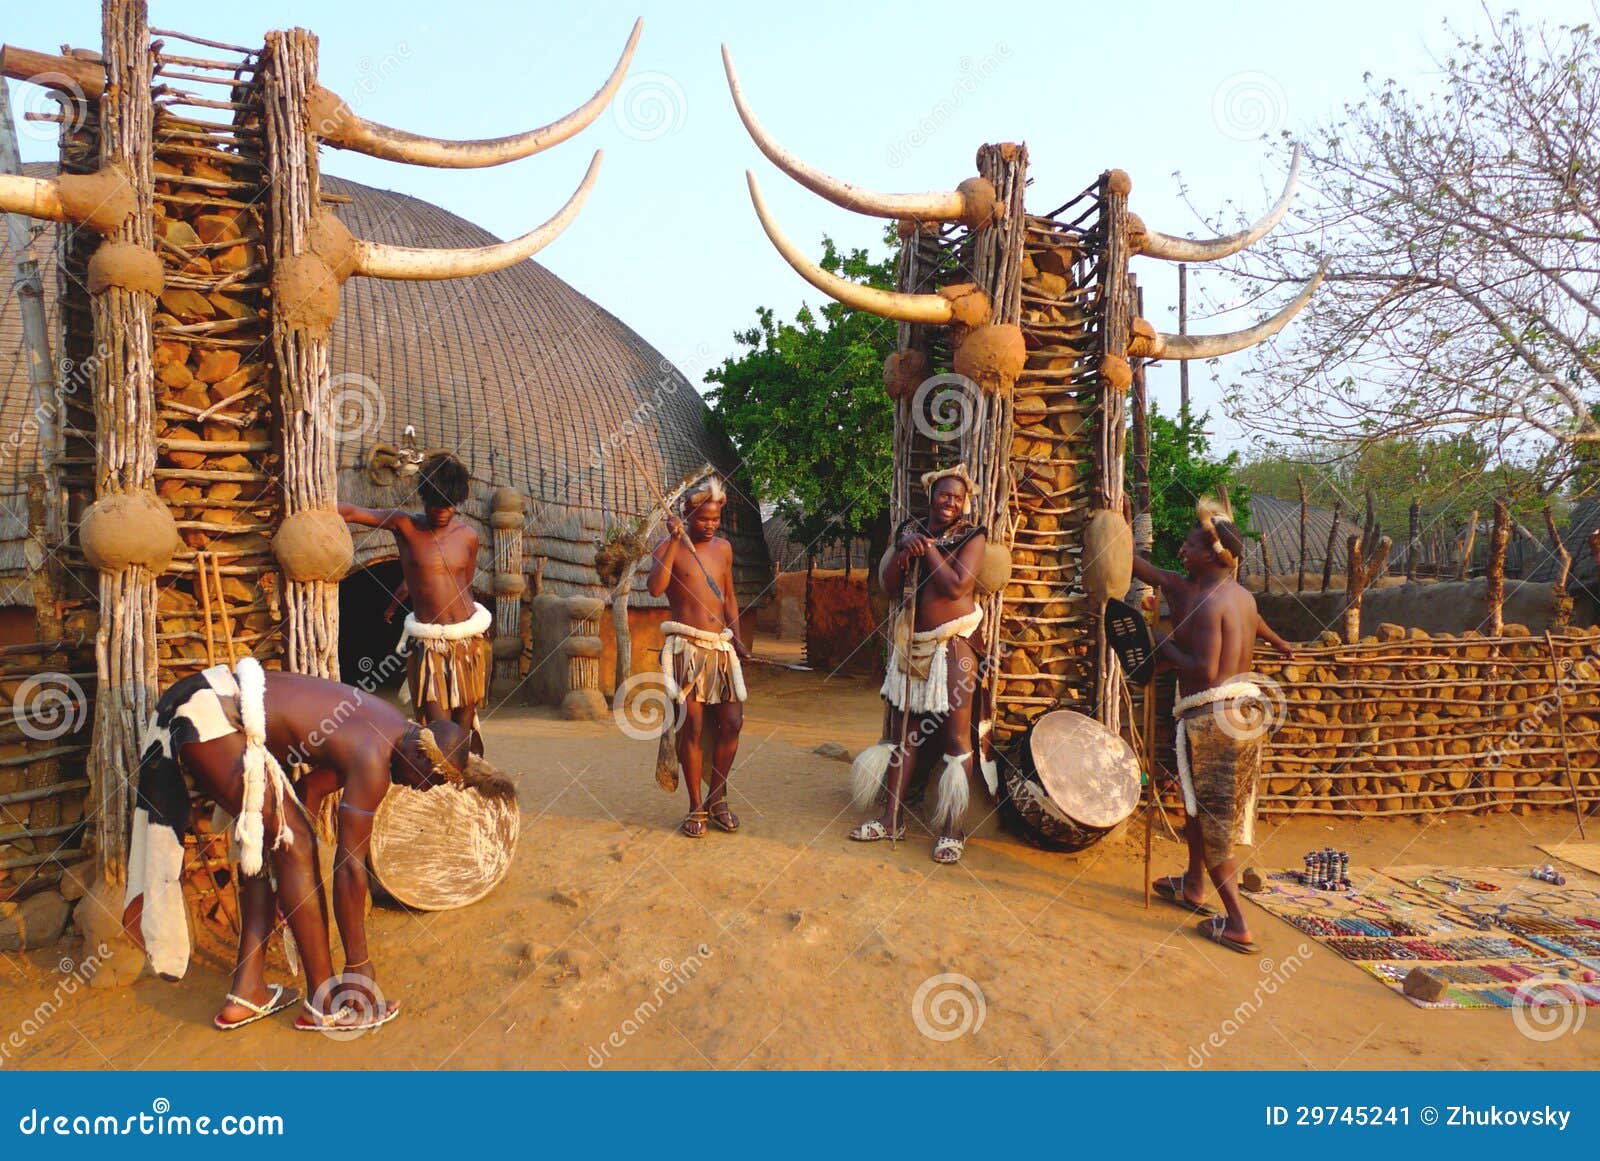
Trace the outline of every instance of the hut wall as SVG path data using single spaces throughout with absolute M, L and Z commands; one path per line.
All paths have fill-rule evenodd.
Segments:
M 813 669 L 827 673 L 843 672 L 881 674 L 885 663 L 882 639 L 877 636 L 877 622 L 871 607 L 863 572 L 855 569 L 847 579 L 842 571 L 813 570 L 805 596 L 805 645 L 807 662 Z
M 1373 635 L 1385 622 L 1432 633 L 1459 633 L 1478 628 L 1487 618 L 1485 578 L 1468 581 L 1427 583 L 1371 589 L 1362 594 L 1361 635 Z M 1257 608 L 1271 626 L 1290 641 L 1308 641 L 1343 624 L 1345 596 L 1341 589 L 1323 593 L 1257 595 Z M 1505 583 L 1505 619 L 1541 633 L 1554 626 L 1556 603 L 1551 585 L 1509 580 Z M 1578 605 L 1573 615 L 1575 625 L 1593 624 L 1595 612 L 1584 603 Z

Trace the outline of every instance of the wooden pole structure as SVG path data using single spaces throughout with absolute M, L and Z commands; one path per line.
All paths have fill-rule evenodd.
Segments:
M 1496 497 L 1494 501 L 1494 519 L 1490 547 L 1490 556 L 1486 579 L 1486 596 L 1489 636 L 1498 637 L 1502 634 L 1504 622 L 1504 589 L 1506 557 L 1510 533 L 1510 520 L 1508 507 L 1503 497 Z
M 1336 542 L 1342 516 L 1342 500 L 1336 500 L 1332 514 L 1332 518 L 1326 543 L 1324 564 L 1321 587 L 1321 592 L 1326 593 L 1330 588 Z
M 140 564 L 99 575 L 99 622 L 95 643 L 97 678 L 93 740 L 88 768 L 96 803 L 97 851 L 101 873 L 120 882 L 125 873 L 131 779 L 138 766 L 140 733 L 156 703 L 158 670 L 156 576 Z M 156 463 L 153 346 L 151 328 L 155 298 L 147 291 L 108 286 L 91 296 L 91 314 L 99 358 L 91 377 L 95 432 L 95 487 L 97 502 L 116 494 L 152 490 Z M 120 169 L 134 192 L 134 210 L 106 240 L 154 252 L 152 167 L 153 141 L 150 48 L 146 6 L 143 0 L 104 0 L 102 11 L 102 54 L 106 83 L 100 105 L 100 167 Z
M 1360 639 L 1360 611 L 1364 573 L 1362 565 L 1362 551 L 1361 538 L 1353 534 L 1347 539 L 1347 575 L 1343 632 L 1344 639 L 1347 644 L 1357 644 Z
M 1460 553 L 1456 573 L 1456 580 L 1466 580 L 1470 574 L 1479 515 L 1479 509 L 1473 508 L 1460 541 Z
M 1417 580 L 1420 527 L 1420 502 L 1414 498 L 1410 505 L 1408 514 L 1409 518 L 1407 555 L 1405 575 L 1408 582 Z
M 1307 564 L 1307 523 L 1308 513 L 1307 494 L 1303 476 L 1297 473 L 1296 477 L 1299 496 L 1299 526 L 1296 592 L 1303 593 L 1305 586 L 1305 575 Z
M 1556 709 L 1560 742 L 1566 776 L 1572 796 L 1576 819 L 1581 839 L 1586 839 L 1582 806 L 1571 762 L 1571 756 L 1567 736 L 1565 708 L 1564 658 L 1558 657 L 1552 634 L 1547 630 L 1545 634 L 1550 655 L 1557 700 Z
M 204 627 L 207 667 L 215 666 L 215 641 L 210 598 L 210 582 L 207 574 L 206 553 L 202 551 L 196 554 L 196 588 L 199 598 Z
M 1552 587 L 1555 608 L 1552 626 L 1560 631 L 1566 629 L 1569 623 L 1574 602 L 1567 589 L 1572 559 L 1559 534 L 1549 504 L 1544 507 L 1544 517 L 1552 551 L 1558 562 L 1557 576 Z
M 1130 398 L 1132 454 L 1133 512 L 1133 550 L 1147 560 L 1153 548 L 1153 527 L 1149 473 L 1149 422 L 1146 374 L 1147 360 L 1133 360 Z M 1135 579 L 1130 590 L 1130 603 L 1140 608 L 1143 595 L 1148 586 Z M 1141 288 L 1137 296 L 1139 315 L 1143 316 L 1143 293 Z
M 1101 180 L 1101 209 L 1105 243 L 1102 328 L 1100 334 L 1100 357 L 1125 360 L 1132 331 L 1136 292 L 1127 269 L 1131 254 L 1128 201 L 1132 181 L 1124 171 L 1110 170 Z M 1102 372 L 1094 479 L 1103 507 L 1120 512 L 1123 493 L 1126 440 L 1125 391 L 1131 384 L 1127 379 L 1118 384 Z M 1097 718 L 1113 732 L 1120 732 L 1120 699 L 1117 692 L 1124 679 L 1106 642 L 1102 607 L 1095 611 Z
M 214 553 L 203 554 L 209 561 L 211 573 L 211 581 L 215 590 L 217 604 L 227 649 L 227 662 L 230 668 L 237 664 L 238 657 L 235 644 L 232 621 L 223 587 L 218 558 Z
M 260 71 L 268 180 L 268 214 L 274 271 L 311 273 L 317 260 L 310 256 L 314 220 L 322 208 L 311 100 L 318 89 L 318 39 L 305 29 L 268 32 Z M 308 321 L 311 312 L 298 309 L 281 294 L 272 295 L 272 333 L 282 451 L 283 519 L 288 520 L 304 512 L 333 509 L 337 501 L 338 432 L 333 411 L 329 348 L 331 319 Z M 292 671 L 338 680 L 338 584 L 332 580 L 291 581 L 285 577 L 283 593 L 285 664 Z M 338 298 L 337 278 L 323 265 L 324 288 Z

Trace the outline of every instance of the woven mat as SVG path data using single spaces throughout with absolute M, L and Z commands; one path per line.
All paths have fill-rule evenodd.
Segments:
M 1424 965 L 1449 981 L 1446 998 L 1434 1004 L 1405 997 L 1420 1008 L 1502 1008 L 1524 1003 L 1561 1003 L 1600 1006 L 1600 984 L 1583 982 L 1582 975 L 1600 970 L 1600 884 L 1588 879 L 1559 888 L 1529 878 L 1525 869 L 1392 867 L 1383 872 L 1353 869 L 1351 894 L 1318 891 L 1302 884 L 1294 871 L 1269 874 L 1263 891 L 1249 895 L 1254 902 L 1402 994 L 1402 981 L 1413 968 Z
M 1547 853 L 1572 865 L 1600 875 L 1600 842 L 1572 842 L 1542 845 L 1538 848 Z

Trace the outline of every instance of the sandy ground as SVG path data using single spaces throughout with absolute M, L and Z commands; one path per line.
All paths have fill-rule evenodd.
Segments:
M 1176 909 L 1142 906 L 1140 832 L 1115 835 L 1079 857 L 1041 853 L 996 832 L 975 840 L 959 868 L 935 867 L 924 835 L 891 849 L 848 842 L 847 767 L 809 751 L 829 740 L 857 749 L 875 739 L 879 706 L 868 684 L 753 666 L 749 714 L 734 786 L 745 829 L 692 842 L 674 834 L 685 800 L 664 796 L 651 779 L 653 744 L 624 738 L 611 724 L 566 723 L 540 711 L 501 711 L 486 729 L 491 755 L 522 775 L 523 834 L 510 877 L 483 902 L 462 911 L 419 915 L 380 905 L 370 924 L 382 986 L 405 1010 L 390 1027 L 345 1043 L 292 1031 L 289 1014 L 225 1036 L 208 1027 L 227 981 L 199 967 L 175 985 L 148 976 L 124 991 L 78 989 L 2 1066 L 40 1068 L 1189 1068 L 1576 1068 L 1600 1065 L 1600 1012 L 1553 1042 L 1530 1041 L 1503 1011 L 1422 1011 L 1280 921 L 1250 908 L 1263 958 L 1241 956 L 1201 941 Z M 1355 862 L 1522 865 L 1545 859 L 1531 844 L 1570 836 L 1571 815 L 1263 827 L 1260 864 L 1294 866 L 1305 849 L 1330 844 L 1350 850 Z M 0 958 L 0 1040 L 19 1027 L 58 983 L 60 950 Z M 1179 847 L 1157 838 L 1157 871 L 1180 867 Z

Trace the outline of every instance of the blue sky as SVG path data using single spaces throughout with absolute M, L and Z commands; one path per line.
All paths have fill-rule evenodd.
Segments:
M 815 251 L 824 232 L 846 245 L 877 246 L 881 224 L 835 208 L 793 184 L 761 157 L 737 120 L 721 72 L 718 43 L 728 41 L 750 102 L 772 135 L 817 167 L 854 183 L 891 191 L 952 187 L 974 172 L 973 153 L 985 141 L 1026 140 L 1031 154 L 1030 209 L 1049 210 L 1113 165 L 1133 175 L 1132 207 L 1154 228 L 1185 234 L 1200 225 L 1179 196 L 1179 172 L 1196 206 L 1213 210 L 1231 201 L 1252 216 L 1273 199 L 1283 177 L 1259 132 L 1303 128 L 1360 95 L 1365 71 L 1426 88 L 1446 17 L 1465 29 L 1486 27 L 1484 10 L 1463 0 L 1351 0 L 1338 4 L 1126 2 L 1118 5 L 1063 3 L 1023 14 L 997 5 L 810 1 L 785 5 L 645 2 L 538 5 L 487 0 L 215 3 L 151 0 L 151 24 L 254 47 L 269 27 L 307 26 L 321 37 L 321 81 L 375 121 L 450 138 L 500 135 L 547 122 L 586 100 L 610 70 L 637 15 L 646 22 L 629 80 L 612 109 L 584 134 L 544 154 L 492 170 L 433 171 L 326 150 L 325 171 L 428 199 L 507 237 L 546 219 L 576 187 L 595 147 L 607 153 L 597 188 L 577 222 L 537 259 L 635 328 L 694 380 L 736 348 L 731 338 L 763 303 L 786 317 L 815 293 L 772 251 L 750 208 L 742 171 L 752 166 L 784 231 Z M 99 46 L 98 2 L 4 3 L 0 39 L 39 50 Z M 1162 329 L 1175 329 L 1176 270 L 1164 263 L 1138 262 L 1149 315 Z M 1227 295 L 1222 279 L 1191 273 L 1192 330 L 1223 330 L 1246 324 L 1246 311 L 1204 320 L 1209 288 Z M 1594 14 L 1589 0 L 1546 0 L 1518 5 L 1526 15 L 1578 22 Z M 1213 407 L 1213 431 L 1228 445 L 1242 440 L 1214 406 L 1218 394 L 1205 367 L 1192 374 L 1195 399 Z M 1175 408 L 1177 370 L 1158 366 L 1150 379 L 1154 399 Z M 54 157 L 53 140 L 37 126 L 22 137 L 25 159 Z M 13 85 L 13 106 L 43 108 L 39 91 Z

